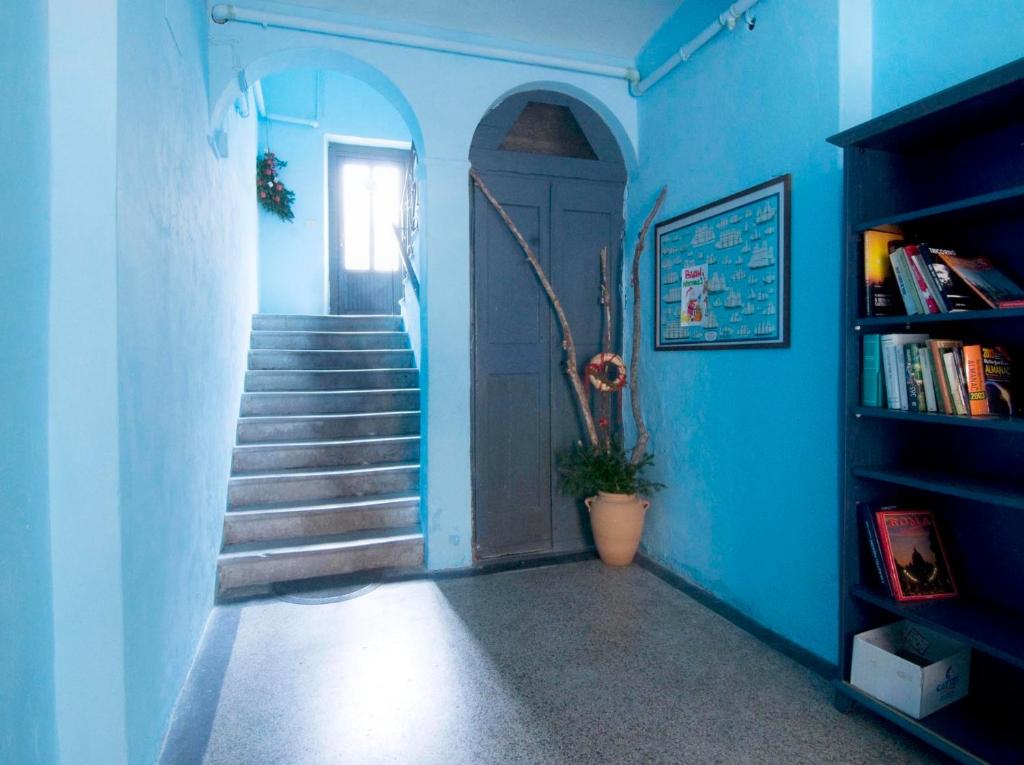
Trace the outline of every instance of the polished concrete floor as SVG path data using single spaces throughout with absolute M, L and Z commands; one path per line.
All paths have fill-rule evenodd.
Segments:
M 466 578 L 386 584 L 354 599 L 310 606 L 280 600 L 217 608 L 164 750 L 163 762 L 220 764 L 309 763 L 452 765 L 579 763 L 916 763 L 939 761 L 928 750 L 864 712 L 841 714 L 832 707 L 828 683 L 641 568 L 611 569 L 591 561 Z

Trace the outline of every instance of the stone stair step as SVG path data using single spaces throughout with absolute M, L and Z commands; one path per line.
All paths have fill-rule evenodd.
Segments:
M 255 314 L 252 321 L 252 329 L 259 331 L 346 331 L 350 332 L 369 331 L 403 331 L 403 321 L 401 315 L 335 315 L 329 316 L 313 315 Z
M 394 495 L 368 498 L 346 502 L 285 504 L 266 507 L 246 507 L 233 509 L 226 513 L 224 528 L 224 544 L 229 545 L 272 540 L 287 540 L 376 529 L 387 529 L 413 526 L 418 523 L 420 508 L 419 497 L 415 495 Z
M 418 435 L 420 431 L 420 411 L 396 412 L 381 413 L 292 416 L 264 416 L 239 418 L 237 429 L 237 444 L 292 442 L 345 439 L 363 437 L 404 435 Z
M 235 446 L 231 465 L 233 474 L 289 469 L 382 464 L 398 462 L 417 462 L 420 458 L 420 436 L 396 436 L 392 437 L 287 443 L 248 444 Z
M 267 370 L 247 371 L 245 378 L 245 391 L 250 392 L 375 389 L 416 388 L 419 383 L 418 369 L 315 370 L 296 371 L 288 370 Z
M 402 389 L 296 392 L 248 392 L 241 395 L 241 416 L 324 414 L 369 413 L 418 410 L 420 403 L 419 388 Z
M 272 331 L 254 330 L 251 334 L 250 349 L 326 350 L 407 349 L 410 343 L 408 335 L 404 332 L 368 331 L 355 332 L 285 331 Z
M 291 540 L 273 540 L 225 546 L 218 560 L 218 592 L 222 596 L 234 589 L 280 582 L 380 569 L 407 568 L 423 566 L 423 537 L 417 525 L 403 528 L 383 530 L 372 530 Z
M 388 368 L 414 368 L 415 362 L 413 351 L 407 350 L 249 350 L 248 365 L 250 370 L 278 369 L 283 370 L 308 370 L 323 369 L 332 370 Z
M 349 468 L 284 470 L 230 477 L 228 484 L 228 507 L 266 505 L 364 497 L 405 492 L 419 493 L 419 463 L 397 463 L 386 465 Z

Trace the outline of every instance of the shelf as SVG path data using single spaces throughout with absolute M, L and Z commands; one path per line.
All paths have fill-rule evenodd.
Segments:
M 941 219 L 944 224 L 991 216 L 1004 216 L 1008 213 L 1019 216 L 1021 212 L 1021 201 L 1024 197 L 1024 184 L 949 202 L 874 219 L 856 224 L 855 230 L 861 232 L 871 229 L 881 229 L 908 224 L 920 224 Z
M 1020 764 L 1023 743 L 1017 728 L 1010 722 L 1002 721 L 988 709 L 975 704 L 970 696 L 919 720 L 913 718 L 875 698 L 846 682 L 836 681 L 836 691 L 942 751 L 962 763 L 1002 765 L 1006 763 Z
M 902 618 L 918 623 L 947 635 L 953 639 L 1008 663 L 1024 669 L 1024 631 L 1021 626 L 1024 616 L 1016 615 L 975 603 L 963 597 L 913 602 L 900 602 L 863 585 L 856 585 L 851 588 L 851 596 L 888 611 Z
M 980 416 L 954 415 L 933 413 L 911 412 L 880 407 L 869 407 L 859 406 L 852 409 L 854 417 L 896 420 L 917 423 L 989 429 L 1015 433 L 1024 433 L 1024 418 L 996 416 L 992 415 Z
M 853 474 L 858 477 L 927 491 L 938 494 L 966 499 L 979 502 L 1024 510 L 1024 492 L 1019 483 L 1014 487 L 1006 486 L 999 482 L 982 480 L 977 478 L 966 478 L 936 471 L 910 469 L 857 467 L 853 469 Z
M 987 309 L 934 314 L 905 315 L 857 318 L 853 328 L 857 331 L 874 328 L 902 328 L 909 329 L 913 326 L 936 324 L 944 325 L 955 323 L 973 323 L 979 321 L 1007 321 L 1024 319 L 1024 308 L 1015 308 L 1011 309 Z

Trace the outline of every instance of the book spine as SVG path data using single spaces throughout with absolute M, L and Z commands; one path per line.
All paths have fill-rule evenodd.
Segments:
M 931 292 L 922 270 L 922 262 L 916 246 L 909 245 L 904 248 L 904 256 L 907 260 L 910 271 L 913 278 L 913 283 L 917 290 L 918 296 L 923 308 L 923 312 L 930 314 L 940 313 L 941 309 Z
M 1013 405 L 1011 359 L 1005 350 L 999 347 L 983 347 L 982 352 L 986 393 L 989 403 L 989 411 L 994 414 L 1009 415 L 1015 414 L 1015 410 Z
M 898 600 L 906 599 L 902 591 L 898 574 L 885 523 L 885 512 L 876 512 L 875 517 L 875 523 L 883 560 L 888 576 L 888 580 L 892 596 Z
M 914 256 L 914 260 L 921 275 L 927 286 L 928 292 L 937 307 L 939 312 L 946 313 L 950 310 L 947 304 L 924 251 L 927 248 L 917 247 Z
M 863 336 L 862 361 L 862 382 L 861 401 L 864 406 L 878 407 L 882 405 L 883 386 L 882 381 L 882 367 L 880 339 L 879 335 L 872 334 Z
M 912 381 L 915 391 L 918 410 L 922 412 L 927 411 L 927 404 L 923 374 L 923 368 L 920 356 L 920 343 L 914 343 L 909 345 L 910 351 Z
M 955 379 L 955 384 L 953 390 L 957 400 L 957 404 L 958 414 L 969 414 L 969 400 L 967 394 L 966 381 L 964 369 L 964 360 L 962 347 L 953 347 L 953 364 Z
M 932 293 L 936 299 L 943 312 L 951 312 L 956 308 L 950 298 L 951 292 L 951 283 L 940 274 L 939 269 L 948 267 L 938 265 L 937 256 L 926 244 L 918 246 L 918 251 L 921 256 Z
M 915 380 L 913 353 L 914 345 L 909 343 L 903 346 L 904 368 L 904 378 L 905 388 L 907 392 L 907 406 L 904 408 L 910 411 L 920 411 L 919 404 L 918 391 Z
M 923 343 L 918 345 L 918 355 L 920 360 L 921 370 L 927 407 L 927 411 L 932 412 L 938 412 L 938 396 L 935 385 L 932 361 L 930 352 L 927 344 Z
M 900 294 L 904 304 L 907 315 L 913 315 L 919 313 L 913 294 L 909 288 L 908 281 L 902 269 L 901 261 L 902 247 L 890 253 L 890 260 Z
M 966 382 L 970 414 L 976 416 L 989 414 L 989 408 L 985 388 L 985 380 L 981 345 L 965 345 L 963 348 Z
M 902 409 L 899 391 L 899 382 L 901 378 L 901 369 L 897 362 L 895 339 L 889 335 L 884 335 L 880 340 L 882 355 L 883 370 L 885 375 L 885 389 L 888 408 L 894 410 Z
M 942 412 L 949 414 L 954 413 L 947 380 L 940 346 L 937 341 L 931 340 L 929 346 L 934 373 L 935 381 L 942 404 Z
M 956 368 L 957 364 L 955 350 L 951 348 L 943 352 L 943 361 L 949 388 L 954 414 L 960 415 L 967 414 L 958 390 L 959 379 Z
M 883 562 L 882 552 L 878 537 L 877 528 L 875 524 L 874 513 L 869 506 L 859 503 L 858 508 L 865 537 L 865 541 L 873 563 L 878 583 L 886 593 L 892 597 L 894 593 Z

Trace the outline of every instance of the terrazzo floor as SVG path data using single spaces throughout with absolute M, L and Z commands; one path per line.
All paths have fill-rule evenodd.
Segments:
M 252 764 L 461 765 L 587 763 L 942 763 L 929 749 L 864 712 L 840 713 L 833 708 L 828 683 L 641 568 L 609 569 L 595 560 L 466 578 L 385 584 L 353 599 L 313 606 L 275 600 L 216 608 L 164 749 L 163 763 Z

